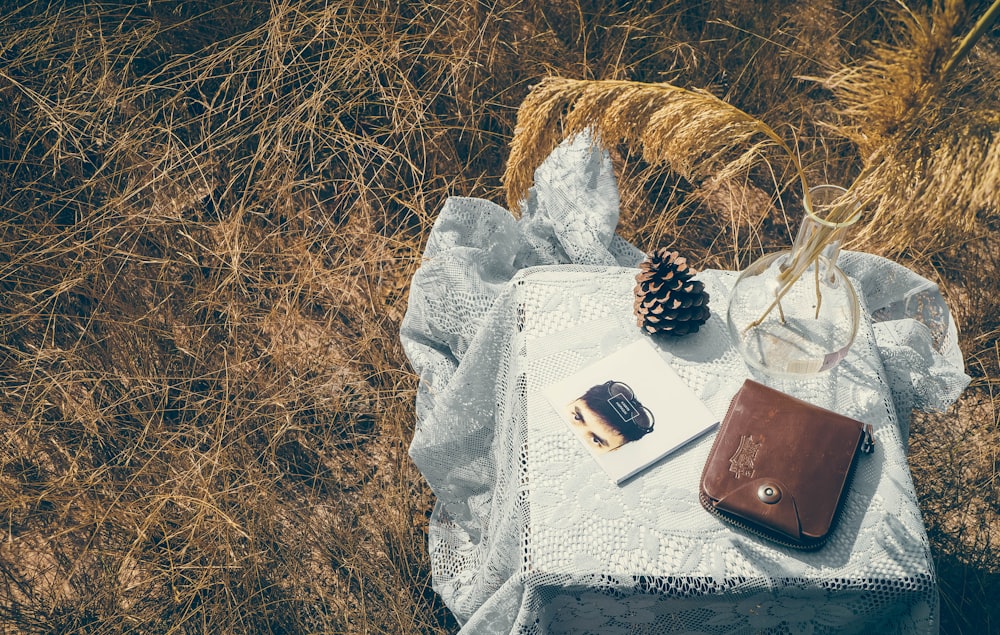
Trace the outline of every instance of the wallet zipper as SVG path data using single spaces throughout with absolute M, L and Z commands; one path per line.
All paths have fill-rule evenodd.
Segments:
M 873 432 L 873 428 L 871 424 L 866 424 L 863 428 L 863 433 L 860 445 L 860 451 L 866 454 L 870 454 L 874 452 L 876 443 Z
M 704 509 L 725 522 L 756 536 L 776 544 L 801 551 L 809 551 L 817 549 L 825 544 L 830 534 L 815 543 L 810 543 L 805 545 L 780 538 L 777 534 L 772 534 L 744 521 L 740 517 L 726 513 L 714 506 L 712 499 L 705 494 L 700 494 L 699 498 Z

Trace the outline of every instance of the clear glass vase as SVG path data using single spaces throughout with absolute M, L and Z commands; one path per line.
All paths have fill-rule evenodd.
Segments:
M 750 367 L 772 375 L 790 377 L 815 374 L 830 369 L 845 357 L 854 339 L 860 317 L 858 300 L 851 282 L 836 264 L 846 232 L 858 219 L 860 211 L 854 203 L 837 201 L 847 190 L 836 185 L 820 185 L 810 189 L 805 204 L 805 215 L 791 249 L 765 255 L 742 272 L 734 286 L 727 309 L 727 321 L 732 340 Z

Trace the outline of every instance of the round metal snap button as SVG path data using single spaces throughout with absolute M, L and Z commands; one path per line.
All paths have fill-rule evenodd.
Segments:
M 778 502 L 781 497 L 781 492 L 779 488 L 772 484 L 768 484 L 764 483 L 758 488 L 757 495 L 761 501 L 767 504 L 773 504 Z

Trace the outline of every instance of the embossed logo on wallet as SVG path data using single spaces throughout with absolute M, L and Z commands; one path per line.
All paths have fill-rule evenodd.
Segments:
M 739 447 L 730 459 L 730 466 L 729 470 L 735 474 L 735 478 L 748 478 L 753 476 L 756 456 L 763 443 L 753 441 L 752 435 L 742 435 Z

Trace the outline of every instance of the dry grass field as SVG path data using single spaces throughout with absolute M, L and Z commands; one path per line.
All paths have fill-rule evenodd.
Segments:
M 896 258 L 942 284 L 959 325 L 972 384 L 952 412 L 915 418 L 909 456 L 940 577 L 944 633 L 1000 632 L 1000 508 L 998 473 L 1000 385 L 1000 266 L 997 173 L 979 169 L 979 150 L 998 162 L 1000 31 L 987 32 L 942 91 L 923 80 L 988 4 L 969 0 L 967 8 L 921 22 L 937 3 L 860 0 L 741 1 L 567 0 L 266 0 L 21 1 L 0 1 L 0 633 L 450 633 L 458 627 L 430 588 L 426 528 L 433 497 L 408 458 L 416 382 L 399 345 L 398 329 L 427 232 L 446 196 L 465 195 L 506 202 L 503 177 L 519 104 L 543 76 L 666 82 L 705 90 L 767 121 L 792 142 L 814 181 L 850 182 L 877 146 L 892 148 L 890 193 L 851 246 Z M 784 166 L 751 169 L 742 180 L 669 171 L 626 144 L 613 148 L 623 199 L 621 234 L 645 250 L 673 243 L 703 266 L 738 268 L 763 251 L 787 243 L 796 218 L 781 213 L 799 195 Z M 926 179 L 935 186 L 917 196 L 904 182 L 939 147 L 959 148 Z

